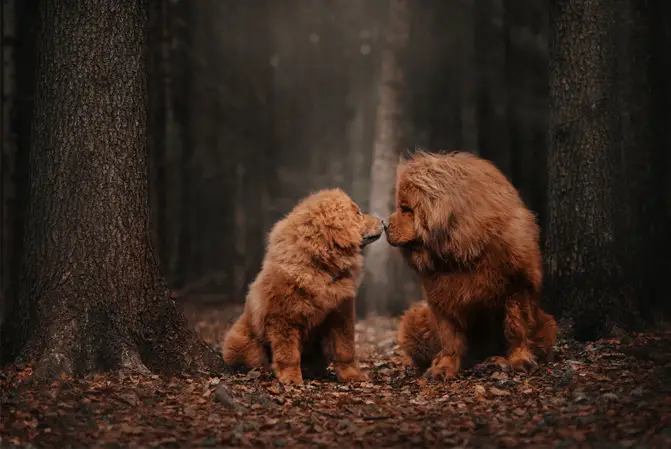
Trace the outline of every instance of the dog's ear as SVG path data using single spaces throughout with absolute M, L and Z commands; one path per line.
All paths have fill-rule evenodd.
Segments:
M 457 224 L 453 214 L 442 201 L 432 201 L 425 199 L 418 208 L 419 216 L 423 230 L 423 239 L 427 247 L 435 254 L 440 257 L 445 256 L 452 246 L 452 236 Z
M 452 205 L 446 204 L 444 199 L 442 199 L 421 209 L 426 213 L 423 223 L 426 245 L 435 254 L 443 258 L 455 258 L 464 262 L 475 260 L 481 256 L 484 249 L 485 239 L 481 233 L 473 233 L 472 229 L 481 229 L 482 225 L 475 220 L 470 215 L 458 212 L 466 210 L 474 205 Z
M 345 223 L 329 223 L 324 230 L 324 235 L 328 247 L 333 248 L 346 249 L 348 248 L 359 247 L 362 237 L 359 230 L 354 226 L 349 226 Z

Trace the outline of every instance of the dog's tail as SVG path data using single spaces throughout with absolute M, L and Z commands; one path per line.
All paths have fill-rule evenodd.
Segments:
M 262 343 L 253 333 L 246 310 L 233 325 L 226 335 L 222 346 L 223 359 L 226 364 L 235 367 L 242 367 L 247 369 L 267 367 L 268 361 Z
M 436 320 L 433 314 L 425 302 L 420 302 L 409 308 L 404 314 L 401 320 L 397 336 L 398 343 L 404 354 L 418 367 L 424 369 L 429 367 L 433 359 L 441 349 Z

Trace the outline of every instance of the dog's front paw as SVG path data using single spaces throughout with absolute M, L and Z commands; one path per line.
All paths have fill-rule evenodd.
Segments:
M 276 369 L 275 372 L 277 378 L 281 384 L 286 385 L 303 385 L 303 379 L 300 367 L 286 367 L 282 369 Z
M 353 365 L 349 365 L 342 367 L 335 367 L 337 377 L 339 381 L 343 383 L 360 382 L 365 382 L 369 381 L 369 376 L 357 367 Z

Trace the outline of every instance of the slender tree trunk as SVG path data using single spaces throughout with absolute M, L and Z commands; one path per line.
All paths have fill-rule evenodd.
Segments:
M 149 1 L 131 0 L 77 1 L 65 2 L 40 2 L 35 106 L 30 157 L 30 195 L 18 301 L 12 304 L 3 334 L 2 350 L 6 356 L 20 356 L 20 360 L 33 362 L 38 376 L 50 377 L 62 372 L 77 374 L 120 368 L 143 372 L 178 373 L 200 369 L 221 370 L 221 359 L 198 338 L 168 295 L 151 243 L 148 217 L 147 106 L 147 50 Z
M 657 15 L 664 17 L 664 6 L 650 2 L 638 2 L 630 1 L 617 10 L 620 23 L 618 35 L 620 40 L 618 60 L 618 93 L 620 101 L 621 126 L 622 138 L 621 142 L 623 159 L 626 167 L 626 183 L 631 211 L 628 223 L 626 269 L 638 294 L 642 315 L 650 322 L 660 317 L 659 303 L 667 299 L 668 295 L 664 279 L 668 271 L 666 251 L 668 230 L 665 225 L 665 203 L 664 184 L 666 175 L 664 160 L 671 148 L 655 140 L 655 132 L 668 123 L 668 109 L 660 110 L 655 107 L 656 98 L 664 98 L 664 84 L 668 84 L 668 71 L 663 82 L 659 83 L 656 62 L 665 57 L 671 47 L 658 46 L 655 40 L 660 39 L 658 27 L 664 25 L 658 22 Z
M 460 87 L 461 91 L 460 100 L 461 132 L 461 138 L 462 144 L 460 149 L 478 154 L 479 150 L 478 128 L 477 117 L 477 87 L 474 67 L 475 65 L 475 38 L 476 31 L 474 28 L 475 0 L 467 0 L 462 2 L 459 9 L 460 13 L 457 19 L 463 23 L 463 29 L 462 42 L 459 53 L 459 59 L 461 71 L 461 77 Z
M 406 87 L 404 76 L 399 59 L 407 45 L 409 33 L 409 8 L 407 0 L 391 0 L 387 22 L 383 37 L 385 47 L 382 52 L 376 127 L 371 174 L 370 205 L 370 213 L 386 219 L 392 212 L 395 207 L 395 193 L 396 169 L 402 150 L 402 137 L 405 126 L 401 95 Z M 397 312 L 403 309 L 413 298 L 407 296 L 407 292 L 404 286 L 404 276 L 399 275 L 405 267 L 398 251 L 384 242 L 368 245 L 366 252 L 364 296 L 368 312 L 386 313 L 390 311 Z
M 168 128 L 172 119 L 172 80 L 170 70 L 170 48 L 171 42 L 169 4 L 168 0 L 156 0 L 151 3 L 150 16 L 149 91 L 148 145 L 149 148 L 150 184 L 149 194 L 151 226 L 154 244 L 163 273 L 169 273 L 169 264 L 168 213 L 167 197 L 168 193 L 167 176 Z
M 358 203 L 363 210 L 368 211 L 370 184 L 370 169 L 372 158 L 371 148 L 373 144 L 377 93 L 373 87 L 378 75 L 380 50 L 379 30 L 383 7 L 386 13 L 386 5 L 381 5 L 384 1 L 355 0 L 341 3 L 343 21 L 348 25 L 344 32 L 345 46 L 345 67 L 347 78 L 347 93 L 344 106 L 348 119 L 346 125 L 347 142 L 345 146 L 347 150 L 342 156 L 346 166 L 345 186 L 354 201 Z
M 237 154 L 232 143 L 236 131 L 231 128 L 231 120 L 227 113 L 234 108 L 230 87 L 231 46 L 232 24 L 229 9 L 231 2 L 208 0 L 192 3 L 188 26 L 191 33 L 191 41 L 188 49 L 190 69 L 186 104 L 187 110 L 187 141 L 183 154 L 183 220 L 180 257 L 182 276 L 180 288 L 193 294 L 198 284 L 198 295 L 231 293 L 233 286 L 233 258 L 224 256 L 234 251 L 234 225 L 230 219 L 233 214 L 235 179 L 234 170 Z
M 203 299 L 208 296 L 218 301 L 227 300 L 242 302 L 248 285 L 256 274 L 261 261 L 264 244 L 262 231 L 264 224 L 263 164 L 261 159 L 268 147 L 268 122 L 266 113 L 270 108 L 268 91 L 271 57 L 268 53 L 269 25 L 261 18 L 268 17 L 269 3 L 261 1 L 248 4 L 230 0 L 209 0 L 193 3 L 189 26 L 192 32 L 189 63 L 190 75 L 187 98 L 188 122 L 188 145 L 184 154 L 184 172 L 183 222 L 181 245 L 181 263 L 184 268 L 182 287 L 184 292 L 194 293 L 195 285 L 199 286 L 198 295 Z
M 653 137 L 652 144 L 656 151 L 659 158 L 655 165 L 656 171 L 661 176 L 662 185 L 657 193 L 663 192 L 664 202 L 660 239 L 656 248 L 658 256 L 651 261 L 657 265 L 656 275 L 659 274 L 650 310 L 658 317 L 664 316 L 661 312 L 666 312 L 666 318 L 671 317 L 671 303 L 665 283 L 666 277 L 671 271 L 671 259 L 667 256 L 671 250 L 671 219 L 671 134 L 669 130 L 671 126 L 671 85 L 671 51 L 671 2 L 663 0 L 656 0 L 646 3 L 649 7 L 649 26 L 651 30 L 651 35 L 648 44 L 648 53 L 652 56 L 648 59 L 651 100 L 651 112 L 653 116 Z
M 507 90 L 505 72 L 505 36 L 503 0 L 479 0 L 474 2 L 475 28 L 475 41 L 477 93 L 476 119 L 477 123 L 479 152 L 481 156 L 492 161 L 506 176 L 511 177 L 511 160 L 512 156 L 509 139 L 507 112 Z
M 7 103 L 3 102 L 3 133 L 2 160 L 0 161 L 2 210 L 2 234 L 0 267 L 2 294 L 5 307 L 15 299 L 22 247 L 28 190 L 28 153 L 30 145 L 30 124 L 33 102 L 33 78 L 35 55 L 35 16 L 38 0 L 24 0 L 16 2 L 3 2 L 3 44 L 5 69 L 10 71 L 2 84 Z
M 546 227 L 547 293 L 551 304 L 559 304 L 563 315 L 573 319 L 575 337 L 589 339 L 612 333 L 617 328 L 631 328 L 638 324 L 638 311 L 634 288 L 624 269 L 626 231 L 623 227 L 629 211 L 623 200 L 626 196 L 622 158 L 622 123 L 618 93 L 618 36 L 621 31 L 617 13 L 627 1 L 593 0 L 578 2 L 561 0 L 550 3 L 550 142 L 548 160 L 548 202 Z
M 16 30 L 17 22 L 16 2 L 12 0 L 2 2 L 2 106 L 2 138 L 0 158 L 0 325 L 4 320 L 5 303 L 10 291 L 12 269 L 9 269 L 12 261 L 13 233 L 14 229 L 12 219 L 14 212 L 15 188 L 15 174 L 17 147 L 17 134 L 13 126 L 15 122 L 9 118 L 16 112 L 16 42 L 17 34 Z
M 548 7 L 547 0 L 535 1 L 504 0 L 505 50 L 505 80 L 508 93 L 506 102 L 509 143 L 511 155 L 510 163 L 511 179 L 525 202 L 542 220 L 545 200 L 545 171 L 538 168 L 545 167 L 547 124 L 548 117 L 547 30 L 547 19 Z

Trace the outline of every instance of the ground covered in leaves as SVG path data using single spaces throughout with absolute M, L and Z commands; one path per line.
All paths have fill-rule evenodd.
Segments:
M 396 320 L 376 318 L 357 323 L 357 344 L 362 366 L 371 376 L 371 383 L 345 386 L 337 383 L 334 375 L 327 379 L 307 380 L 305 386 L 289 390 L 282 387 L 272 376 L 255 371 L 227 377 L 174 379 L 98 375 L 82 381 L 63 378 L 50 384 L 32 383 L 30 366 L 11 368 L 0 375 L 1 403 L 0 447 L 161 447 L 279 447 L 296 448 L 461 447 L 484 448 L 509 447 L 554 447 L 653 448 L 671 447 L 671 333 L 644 334 L 619 341 L 601 341 L 588 344 L 560 341 L 556 362 L 530 375 L 515 375 L 492 367 L 463 373 L 458 379 L 442 384 L 427 383 L 416 370 L 404 366 L 395 342 Z M 206 341 L 218 346 L 237 311 L 198 308 L 185 311 Z

